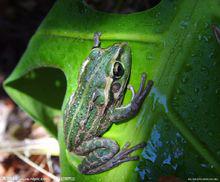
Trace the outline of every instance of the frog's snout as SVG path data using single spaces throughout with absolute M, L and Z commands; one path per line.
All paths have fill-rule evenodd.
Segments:
M 127 42 L 122 42 L 122 44 L 121 42 L 119 46 L 120 52 L 123 52 L 127 54 L 130 54 L 131 51 L 129 46 Z
M 124 48 L 128 46 L 128 43 L 127 42 L 123 42 L 119 44 L 120 49 L 121 48 Z

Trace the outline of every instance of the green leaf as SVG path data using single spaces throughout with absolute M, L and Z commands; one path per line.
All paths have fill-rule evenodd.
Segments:
M 87 56 L 93 44 L 93 34 L 98 31 L 102 33 L 102 47 L 111 46 L 114 42 L 127 41 L 132 50 L 132 68 L 130 82 L 134 87 L 138 89 L 142 72 L 147 72 L 149 79 L 154 80 L 155 84 L 150 95 L 135 118 L 128 122 L 112 126 L 110 130 L 104 134 L 104 137 L 112 138 L 122 146 L 128 141 L 133 145 L 148 140 L 148 144 L 142 153 L 142 159 L 140 163 L 134 162 L 129 162 L 104 173 L 89 176 L 80 174 L 76 168 L 81 158 L 67 153 L 64 142 L 62 122 L 58 123 L 58 136 L 61 151 L 60 158 L 62 170 L 62 176 L 73 177 L 72 180 L 79 181 L 134 181 L 141 179 L 156 181 L 159 177 L 169 175 L 176 176 L 185 180 L 190 177 L 217 177 L 220 173 L 219 157 L 220 153 L 220 125 L 219 121 L 220 115 L 220 65 L 219 61 L 220 55 L 220 47 L 212 30 L 212 25 L 220 25 L 219 0 L 208 1 L 204 0 L 162 0 L 160 4 L 152 9 L 141 12 L 129 14 L 113 14 L 96 11 L 88 7 L 79 0 L 58 0 L 31 40 L 27 49 L 16 68 L 4 84 L 4 88 L 11 97 L 19 105 L 34 119 L 45 127 L 52 135 L 57 136 L 55 121 L 57 117 L 61 115 L 61 107 L 65 105 L 66 101 L 77 86 L 77 75 L 83 61 Z M 129 103 L 132 94 L 127 91 L 124 104 Z

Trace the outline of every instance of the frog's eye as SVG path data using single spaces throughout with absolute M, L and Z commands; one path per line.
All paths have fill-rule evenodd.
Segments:
M 114 78 L 118 79 L 122 77 L 124 73 L 124 69 L 121 63 L 119 62 L 115 62 L 114 66 L 113 71 Z

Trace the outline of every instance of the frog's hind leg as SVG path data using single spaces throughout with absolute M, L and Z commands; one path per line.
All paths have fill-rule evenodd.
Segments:
M 93 139 L 83 142 L 74 152 L 79 155 L 86 156 L 86 157 L 78 167 L 79 171 L 84 174 L 90 174 L 90 171 L 92 171 L 108 161 L 112 158 L 118 153 L 119 149 L 119 148 L 118 144 L 114 141 L 109 139 L 101 138 L 93 138 Z
M 122 163 L 130 161 L 134 161 L 139 160 L 139 157 L 137 156 L 130 156 L 131 153 L 137 150 L 145 147 L 146 145 L 147 144 L 143 142 L 130 148 L 128 148 L 129 146 L 129 144 L 126 144 L 126 146 L 124 148 L 108 161 L 105 163 L 95 168 L 93 168 L 87 171 L 84 171 L 85 174 L 93 174 L 100 173 L 113 168 L 120 165 Z

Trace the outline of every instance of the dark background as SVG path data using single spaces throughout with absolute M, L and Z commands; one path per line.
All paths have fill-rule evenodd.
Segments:
M 40 23 L 46 15 L 53 4 L 56 0 L 0 0 L 0 85 L 2 85 L 3 80 L 11 73 L 13 69 L 16 65 L 25 49 L 27 45 L 29 40 L 36 30 Z M 0 99 L 5 97 L 6 95 L 1 86 L 0 89 Z

